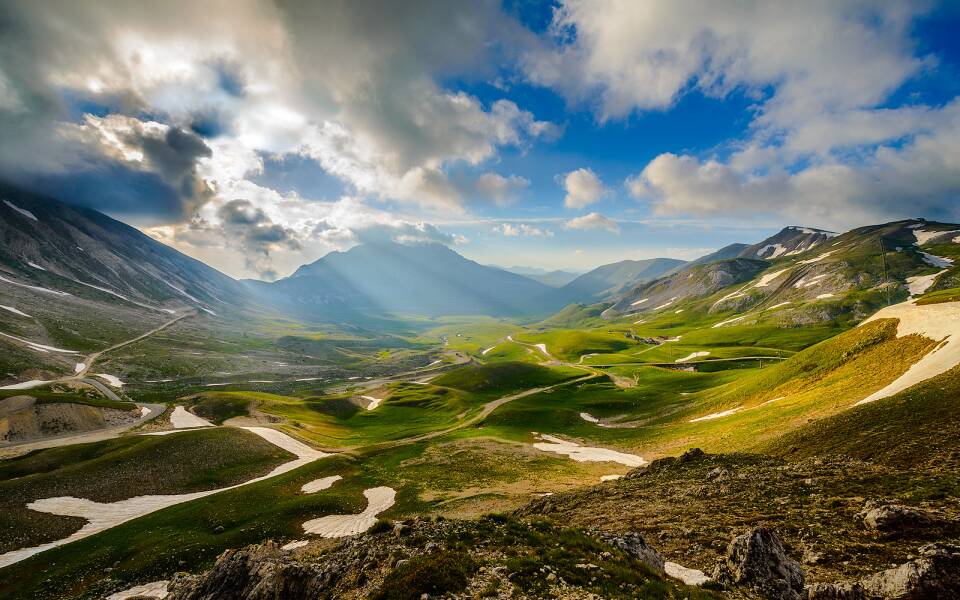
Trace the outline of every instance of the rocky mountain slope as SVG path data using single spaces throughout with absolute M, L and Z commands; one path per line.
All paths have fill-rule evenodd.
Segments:
M 775 259 L 781 257 L 794 256 L 811 250 L 837 235 L 836 233 L 807 227 L 788 226 L 773 236 L 753 245 L 743 248 L 738 255 L 747 258 Z
M 621 315 L 668 309 L 679 301 L 705 297 L 729 286 L 751 280 L 769 265 L 766 261 L 756 259 L 736 258 L 698 265 L 636 287 L 624 295 L 603 313 L 604 317 L 611 318 Z
M 242 287 L 233 279 L 206 265 L 150 238 L 137 230 L 97 212 L 0 185 L 0 269 L 4 278 L 3 287 L 31 285 L 54 290 L 46 298 L 63 297 L 64 294 L 163 312 L 189 307 L 210 310 L 238 305 L 246 296 Z
M 790 320 L 794 325 L 827 321 L 839 318 L 858 322 L 880 308 L 932 290 L 950 289 L 958 284 L 955 261 L 960 255 L 960 244 L 956 243 L 960 226 L 916 220 L 906 220 L 855 229 L 840 235 L 806 228 L 787 227 L 776 235 L 742 251 L 737 261 L 753 261 L 749 263 L 725 261 L 696 265 L 632 290 L 624 295 L 603 314 L 608 318 L 667 309 L 671 306 L 687 303 L 683 308 L 700 310 L 712 314 L 728 314 L 746 319 L 769 316 L 768 311 L 776 310 L 779 317 Z M 745 257 L 756 254 L 768 255 L 763 261 Z M 703 276 L 709 272 L 710 285 L 703 282 Z M 741 267 L 752 264 L 752 271 Z
M 578 277 L 558 290 L 557 294 L 558 302 L 565 304 L 575 303 L 592 304 L 620 294 L 630 288 L 657 278 L 686 264 L 685 261 L 666 258 L 657 258 L 644 260 L 626 260 L 598 267 Z

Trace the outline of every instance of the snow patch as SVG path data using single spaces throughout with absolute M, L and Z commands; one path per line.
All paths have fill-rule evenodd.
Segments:
M 685 357 L 675 360 L 675 363 L 682 363 L 696 358 L 703 357 L 710 355 L 710 351 L 696 351 Z
M 23 209 L 10 202 L 6 200 L 3 200 L 4 204 L 13 210 L 28 218 L 33 220 L 38 221 L 37 217 L 31 212 L 25 209 Z
M 637 306 L 642 304 L 648 301 L 650 299 L 646 298 L 645 298 L 638 300 L 631 303 L 631 306 Z
M 361 398 L 370 401 L 366 408 L 366 410 L 370 411 L 375 409 L 381 404 L 383 399 L 377 398 L 367 395 L 362 395 Z
M 798 261 L 798 264 L 811 264 L 822 261 L 828 257 L 837 250 L 831 250 L 821 254 L 815 258 L 806 260 Z
M 213 427 L 214 425 L 208 421 L 187 411 L 182 405 L 177 405 L 171 415 L 170 420 L 171 425 L 176 429 L 200 427 Z
M 773 259 L 782 255 L 788 251 L 788 248 L 779 243 L 777 244 L 769 244 L 761 248 L 755 255 L 760 258 Z M 765 252 L 773 248 L 773 252 L 768 256 L 764 256 Z
M 20 283 L 0 276 L 0 282 L 3 282 L 36 291 L 62 296 L 70 296 L 71 294 L 67 292 L 59 291 L 41 287 Z
M 960 363 L 960 302 L 954 302 L 924 305 L 917 305 L 909 301 L 884 308 L 863 322 L 866 323 L 885 318 L 900 319 L 897 328 L 897 339 L 914 333 L 938 342 L 937 346 L 909 368 L 904 374 L 883 388 L 856 403 L 858 405 L 892 396 L 917 384 L 948 371 Z
M 600 481 L 603 482 L 616 480 L 621 478 L 622 476 L 623 475 L 615 474 L 612 474 L 608 475 L 604 475 L 600 477 Z
M 816 299 L 826 299 L 834 297 L 834 294 L 830 293 L 825 293 L 816 296 Z
M 62 349 L 46 345 L 36 343 L 14 336 L 0 332 L 0 335 L 18 341 L 27 345 L 31 349 L 36 351 L 45 353 L 49 352 L 53 352 L 71 354 L 77 354 L 77 351 Z
M 960 230 L 941 230 L 941 231 L 917 229 L 913 229 L 913 233 L 916 239 L 916 244 L 919 246 L 925 245 L 931 239 L 952 234 L 960 233 Z
M 86 364 L 82 362 L 75 364 L 75 374 L 79 374 L 80 373 L 86 368 Z
M 764 311 L 777 309 L 778 308 L 791 304 L 792 303 L 788 301 L 786 302 L 782 302 L 772 306 L 762 310 L 764 310 Z
M 304 547 L 309 544 L 309 540 L 296 540 L 281 546 L 281 549 L 287 551 L 294 550 L 299 548 Z
M 169 581 L 165 580 L 161 580 L 132 587 L 124 591 L 118 592 L 106 597 L 106 600 L 128 600 L 132 598 L 142 599 L 143 598 L 149 598 L 159 600 L 163 600 L 169 596 L 168 587 Z
M 766 287 L 773 281 L 790 269 L 783 269 L 767 274 L 763 275 L 759 280 L 754 286 L 758 288 Z
M 29 381 L 18 383 L 0 387 L 0 390 L 9 390 L 30 389 L 44 385 L 52 382 L 53 381 L 39 380 L 29 380 Z
M 947 268 L 936 273 L 922 276 L 913 276 L 906 279 L 911 298 L 925 293 L 935 282 L 938 277 L 947 272 Z
M 323 478 L 316 479 L 305 484 L 301 487 L 301 492 L 311 494 L 330 488 L 335 483 L 343 479 L 341 475 L 335 475 Z
M 743 408 L 741 407 L 738 407 L 721 412 L 714 413 L 701 417 L 696 418 L 689 421 L 691 423 L 712 420 L 720 418 L 731 415 L 737 412 Z
M 701 571 L 684 567 L 676 563 L 668 561 L 664 563 L 664 570 L 667 575 L 683 582 L 684 584 L 692 586 L 699 586 L 711 580 L 710 578 Z
M 377 515 L 390 508 L 395 502 L 395 489 L 388 487 L 376 487 L 364 491 L 368 504 L 363 512 L 351 515 L 330 515 L 305 522 L 302 526 L 305 532 L 328 538 L 346 537 L 367 531 L 375 524 Z
M 280 465 L 267 474 L 233 486 L 185 494 L 153 495 L 139 496 L 111 503 L 101 503 L 74 497 L 57 497 L 40 499 L 27 505 L 31 510 L 56 515 L 82 517 L 88 521 L 82 528 L 65 538 L 36 546 L 8 552 L 0 556 L 0 569 L 47 550 L 87 537 L 164 508 L 266 480 L 277 476 L 329 455 L 311 448 L 276 430 L 260 427 L 245 427 L 243 428 L 296 455 L 296 459 Z
M 45 271 L 48 270 L 41 266 L 30 261 L 27 261 L 27 265 L 31 267 L 42 271 Z
M 107 383 L 113 387 L 122 388 L 124 384 L 118 377 L 109 374 L 97 373 L 95 376 L 107 381 Z
M 711 327 L 716 328 L 747 318 L 746 316 L 741 316 L 733 318 L 715 324 Z
M 31 316 L 13 307 L 2 305 L 0 305 L 0 308 L 17 315 L 29 318 L 33 318 Z
M 921 255 L 924 261 L 933 266 L 942 268 L 952 266 L 953 260 L 948 258 L 936 256 L 925 252 L 920 252 Z
M 599 423 L 599 419 L 586 412 L 582 412 L 578 414 L 583 420 L 591 423 Z
M 614 462 L 633 467 L 638 467 L 649 463 L 640 456 L 620 452 L 608 449 L 587 447 L 542 433 L 539 438 L 545 441 L 532 444 L 539 450 L 565 455 L 577 462 Z

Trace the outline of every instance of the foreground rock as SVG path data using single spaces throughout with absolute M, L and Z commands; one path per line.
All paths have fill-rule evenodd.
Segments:
M 716 566 L 712 577 L 719 582 L 727 585 L 747 588 L 771 600 L 800 600 L 804 589 L 804 573 L 799 563 L 788 557 L 780 539 L 774 531 L 760 527 L 737 537 L 728 545 L 727 557 Z
M 324 539 L 294 551 L 284 551 L 277 543 L 269 542 L 223 553 L 207 573 L 175 578 L 170 582 L 168 600 L 233 600 L 367 598 L 382 600 L 392 598 L 451 597 L 470 598 L 587 598 L 620 597 L 690 598 L 692 589 L 664 576 L 664 558 L 638 534 L 611 536 L 559 528 L 542 522 L 528 522 L 500 516 L 470 521 L 414 521 L 394 526 L 380 525 L 371 532 L 336 542 Z
M 870 575 L 858 581 L 812 585 L 808 590 L 807 600 L 960 600 L 960 546 L 941 544 L 929 544 L 920 548 L 920 557 L 893 568 Z
M 864 525 L 869 529 L 884 535 L 901 535 L 908 532 L 928 528 L 937 524 L 939 519 L 931 513 L 913 507 L 897 504 L 892 504 L 877 506 L 869 503 L 863 513 Z

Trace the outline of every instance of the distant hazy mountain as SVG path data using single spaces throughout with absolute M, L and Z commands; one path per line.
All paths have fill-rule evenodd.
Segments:
M 289 277 L 271 283 L 247 282 L 259 295 L 288 310 L 321 318 L 355 314 L 418 314 L 422 315 L 467 314 L 502 315 L 541 314 L 557 308 L 549 300 L 550 287 L 526 277 L 470 261 L 442 244 L 366 243 L 344 252 L 333 252 L 310 264 L 301 267 Z
M 8 281 L 2 283 L 6 289 L 30 290 L 29 285 L 51 291 L 34 293 L 38 301 L 72 297 L 164 312 L 187 306 L 215 311 L 229 305 L 238 305 L 246 299 L 245 288 L 230 277 L 147 236 L 136 229 L 95 211 L 63 203 L 47 197 L 25 192 L 0 183 L 0 275 Z
M 657 258 L 644 260 L 626 260 L 601 266 L 578 277 L 558 290 L 556 296 L 562 304 L 578 303 L 591 304 L 617 295 L 639 284 L 656 279 L 668 272 L 684 265 L 685 261 L 666 258 Z
M 503 270 L 524 276 L 552 287 L 562 287 L 577 278 L 581 273 L 563 270 L 550 270 L 533 267 L 514 266 L 505 268 Z

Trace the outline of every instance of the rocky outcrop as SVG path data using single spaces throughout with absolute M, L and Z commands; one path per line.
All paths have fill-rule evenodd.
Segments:
M 780 539 L 774 531 L 762 527 L 758 527 L 733 539 L 727 549 L 727 556 L 715 568 L 713 578 L 724 585 L 747 588 L 771 600 L 801 600 L 804 589 L 804 573 L 799 563 L 788 556 Z
M 319 598 L 338 573 L 329 569 L 321 569 L 317 564 L 303 564 L 292 559 L 272 541 L 242 549 L 227 551 L 219 557 L 211 570 L 204 575 L 185 577 L 172 581 L 169 586 L 168 600 L 263 600 L 279 598 Z
M 0 442 L 23 442 L 66 433 L 89 431 L 134 423 L 138 417 L 138 412 L 64 402 L 50 403 L 39 403 L 33 396 L 25 395 L 0 399 Z
M 657 550 L 648 544 L 641 534 L 631 532 L 620 536 L 600 534 L 597 536 L 605 541 L 613 547 L 623 551 L 644 563 L 657 573 L 664 573 L 665 566 L 665 559 Z
M 929 544 L 919 548 L 920 557 L 897 566 L 865 577 L 858 581 L 811 585 L 807 590 L 807 600 L 953 600 L 960 599 L 960 547 L 946 544 Z
M 895 536 L 914 530 L 923 529 L 937 524 L 939 519 L 933 514 L 917 508 L 898 504 L 890 504 L 877 506 L 869 503 L 861 514 L 865 526 L 869 529 L 884 535 Z

